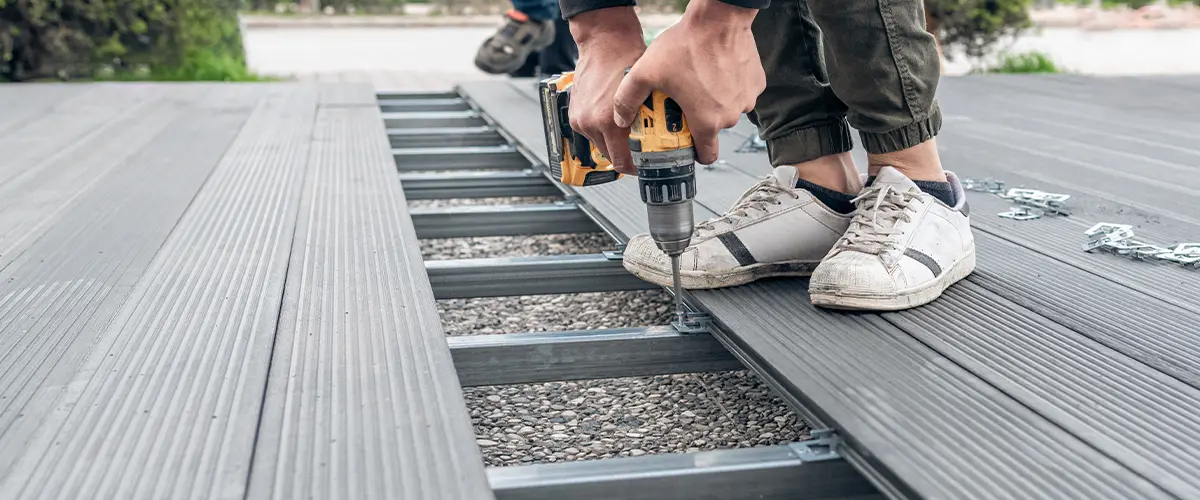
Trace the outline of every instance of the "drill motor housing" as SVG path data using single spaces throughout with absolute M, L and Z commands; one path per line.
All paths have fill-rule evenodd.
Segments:
M 631 125 L 629 144 L 634 164 L 638 171 L 640 197 L 647 206 L 650 235 L 663 253 L 673 256 L 681 254 L 690 243 L 694 224 L 692 201 L 696 194 L 695 171 L 695 147 L 685 117 L 679 105 L 662 92 L 654 91 L 640 107 L 638 116 Z

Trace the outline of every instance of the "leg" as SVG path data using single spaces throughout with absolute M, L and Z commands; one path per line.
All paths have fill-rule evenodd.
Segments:
M 756 17 L 753 26 L 755 39 L 766 75 L 767 85 L 749 119 L 759 127 L 761 137 L 766 140 L 772 165 L 795 165 L 801 178 L 814 184 L 843 193 L 855 193 L 862 187 L 849 152 L 853 145 L 846 119 L 847 107 L 831 89 L 823 55 L 821 31 L 810 15 L 808 4 L 801 0 L 776 0 Z
M 826 57 L 830 68 L 832 88 L 848 106 L 848 120 L 858 130 L 869 156 L 869 172 L 876 177 L 858 198 L 855 216 L 847 231 L 813 273 L 808 291 L 815 305 L 841 309 L 897 310 L 922 305 L 938 298 L 946 288 L 969 275 L 975 269 L 975 249 L 963 190 L 952 172 L 943 172 L 934 139 L 941 126 L 941 115 L 935 96 L 940 70 L 934 38 L 925 31 L 922 0 L 810 0 L 814 17 L 827 35 Z
M 574 70 L 578 57 L 578 48 L 570 32 L 568 21 L 557 15 L 558 10 L 557 2 L 552 0 L 556 19 L 555 39 L 552 44 L 539 53 L 540 75 L 547 76 Z
M 775 0 L 769 8 L 759 12 L 752 27 L 767 77 L 767 86 L 750 118 L 759 126 L 761 136 L 767 141 L 774 173 L 750 189 L 722 216 L 698 224 L 690 245 L 682 256 L 682 285 L 690 289 L 735 286 L 766 277 L 808 276 L 848 228 L 854 206 L 850 200 L 862 185 L 849 154 L 853 142 L 845 116 L 846 107 L 832 92 L 822 63 L 820 33 L 802 0 Z M 671 276 L 668 260 L 645 234 L 632 237 L 625 251 L 624 264 L 635 275 L 664 286 L 670 284 Z
M 935 98 L 940 72 L 940 64 L 934 37 L 926 31 L 923 6 L 921 0 L 808 0 L 814 19 L 824 29 L 826 41 L 825 54 L 830 73 L 830 82 L 835 92 L 848 106 L 848 120 L 858 130 L 869 159 L 869 173 L 874 176 L 883 165 L 892 166 L 914 180 L 945 181 L 934 139 L 941 126 L 941 113 Z
M 513 0 L 514 8 L 505 14 L 505 24 L 493 35 L 484 42 L 478 50 L 474 62 L 479 69 L 492 74 L 506 74 L 520 71 L 533 54 L 544 49 L 555 40 L 555 21 L 557 17 L 557 5 L 551 6 L 543 0 Z

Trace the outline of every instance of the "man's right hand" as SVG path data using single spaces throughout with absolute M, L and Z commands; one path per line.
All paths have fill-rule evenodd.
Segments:
M 579 48 L 579 58 L 575 71 L 575 80 L 572 87 L 569 119 L 571 127 L 591 140 L 604 155 L 611 160 L 616 170 L 623 174 L 636 175 L 628 145 L 629 128 L 616 126 L 613 114 L 613 98 L 627 68 L 631 67 L 646 50 L 640 23 L 632 7 L 613 7 L 584 12 L 570 19 L 571 32 Z

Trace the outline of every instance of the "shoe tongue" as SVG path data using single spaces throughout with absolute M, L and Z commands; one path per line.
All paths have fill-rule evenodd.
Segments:
M 776 181 L 781 187 L 795 188 L 798 176 L 798 171 L 794 166 L 785 166 L 776 167 L 773 172 L 773 175 Z
M 880 170 L 871 186 L 882 185 L 892 185 L 897 191 L 904 192 L 912 190 L 919 190 L 919 188 L 914 182 L 894 168 L 889 166 L 885 166 Z

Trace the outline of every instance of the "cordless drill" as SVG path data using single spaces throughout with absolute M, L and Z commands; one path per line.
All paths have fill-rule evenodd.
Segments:
M 694 224 L 692 201 L 696 194 L 695 173 L 695 149 L 686 119 L 679 105 L 657 89 L 643 103 L 631 127 L 629 145 L 638 175 L 640 197 L 647 206 L 649 233 L 658 248 L 670 257 L 677 317 L 681 325 L 685 317 L 680 280 L 680 256 L 690 243 Z M 580 187 L 601 184 L 618 180 L 620 176 L 590 142 L 571 129 L 568 121 L 569 91 L 574 78 L 573 73 L 563 73 L 542 81 L 539 88 L 551 167 L 555 177 L 565 184 Z

